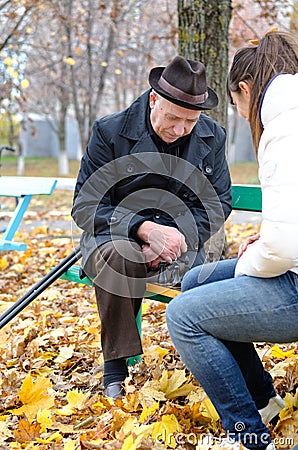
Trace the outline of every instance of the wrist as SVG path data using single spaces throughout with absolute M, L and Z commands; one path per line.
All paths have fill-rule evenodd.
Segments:
M 148 242 L 149 238 L 149 235 L 152 230 L 157 227 L 155 223 L 153 222 L 148 221 L 144 221 L 139 227 L 136 234 L 138 238 L 145 242 Z

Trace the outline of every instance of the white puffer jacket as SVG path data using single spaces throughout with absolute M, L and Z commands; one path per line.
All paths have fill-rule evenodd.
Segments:
M 237 263 L 235 276 L 246 275 L 267 278 L 280 275 L 289 270 L 298 274 L 298 73 L 294 75 L 286 74 L 278 75 L 270 82 L 264 95 L 260 115 L 264 130 L 260 141 L 258 153 L 259 175 L 262 191 L 262 220 L 259 240 L 250 245 Z

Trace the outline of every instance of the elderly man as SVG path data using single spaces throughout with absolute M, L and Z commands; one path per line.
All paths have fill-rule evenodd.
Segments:
M 84 273 L 93 279 L 101 325 L 101 339 L 104 358 L 104 375 L 103 380 L 106 396 L 116 398 L 124 395 L 123 382 L 128 374 L 126 358 L 143 353 L 135 319 L 141 305 L 148 277 L 156 278 L 162 261 L 170 267 L 175 261 L 181 267 L 198 265 L 204 261 L 204 243 L 221 227 L 231 211 L 231 182 L 225 155 L 226 134 L 223 128 L 201 112 L 217 107 L 218 101 L 217 94 L 207 85 L 205 68 L 202 63 L 177 56 L 165 67 L 155 67 L 150 71 L 149 78 L 151 89 L 140 96 L 125 110 L 99 119 L 94 123 L 92 134 L 82 161 L 76 185 L 72 215 L 77 225 L 84 230 L 81 238 L 82 266 Z

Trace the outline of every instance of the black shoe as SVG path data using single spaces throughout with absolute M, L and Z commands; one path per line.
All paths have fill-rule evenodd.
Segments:
M 121 398 L 125 395 L 125 391 L 123 386 L 123 382 L 119 381 L 120 382 L 113 382 L 111 383 L 105 388 L 104 393 L 105 396 L 114 399 Z

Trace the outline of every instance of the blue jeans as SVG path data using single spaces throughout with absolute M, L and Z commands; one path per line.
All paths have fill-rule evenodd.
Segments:
M 170 336 L 183 361 L 199 382 L 219 413 L 223 425 L 229 436 L 241 440 L 245 446 L 252 449 L 266 447 L 270 441 L 269 429 L 262 423 L 258 410 L 266 405 L 271 397 L 275 395 L 270 375 L 264 369 L 252 342 L 294 342 L 298 340 L 298 276 L 291 271 L 280 276 L 268 279 L 244 276 L 233 278 L 237 259 L 230 259 L 195 267 L 185 275 L 182 285 L 182 293 L 170 302 L 167 308 L 167 322 Z

